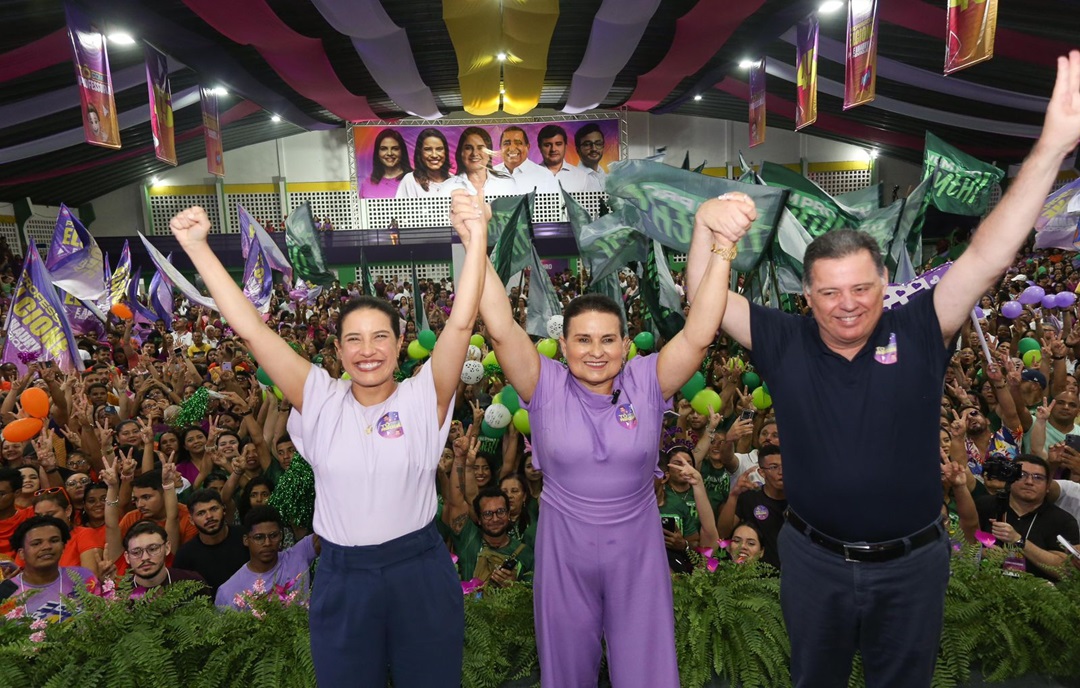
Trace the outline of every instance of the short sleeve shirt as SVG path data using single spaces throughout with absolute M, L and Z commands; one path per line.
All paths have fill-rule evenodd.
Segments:
M 331 542 L 348 547 L 379 544 L 429 526 L 438 508 L 435 476 L 452 420 L 450 412 L 440 427 L 437 417 L 437 397 L 430 363 L 424 365 L 420 373 L 401 382 L 387 400 L 370 408 L 360 404 L 352 394 L 350 381 L 332 379 L 324 369 L 312 365 L 303 390 L 303 412 L 292 409 L 287 428 L 297 449 L 313 468 L 316 491 L 313 530 Z
M 290 548 L 280 553 L 277 564 L 271 570 L 261 573 L 253 572 L 246 564 L 217 589 L 215 601 L 216 606 L 239 608 L 238 602 L 244 593 L 251 593 L 260 588 L 268 592 L 287 594 L 297 591 L 302 598 L 306 598 L 310 585 L 310 567 L 316 556 L 313 535 L 308 535 Z
M 486 548 L 491 549 L 498 554 L 508 558 L 523 544 L 519 539 L 511 535 L 509 542 L 505 547 L 496 549 L 488 547 L 484 542 L 481 530 L 472 520 L 466 520 L 461 533 L 451 535 L 454 551 L 458 558 L 459 575 L 463 581 L 472 579 L 481 552 Z M 526 544 L 516 556 L 518 563 L 517 573 L 519 580 L 524 574 L 533 571 L 534 561 L 533 550 Z
M 1045 503 L 1039 508 L 1020 517 L 1007 502 L 1003 504 L 996 495 L 987 495 L 974 501 L 979 517 L 980 529 L 987 532 L 991 530 L 990 519 L 1002 520 L 1011 525 L 1019 534 L 1038 547 L 1049 552 L 1058 552 L 1063 551 L 1056 539 L 1059 534 L 1071 543 L 1080 542 L 1080 528 L 1076 519 L 1068 512 L 1053 504 Z M 1039 577 L 1050 578 L 1041 568 L 1028 561 L 1026 567 L 1027 572 Z

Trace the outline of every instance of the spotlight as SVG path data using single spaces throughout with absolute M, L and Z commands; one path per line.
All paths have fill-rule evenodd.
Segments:
M 500 52 L 496 55 L 496 59 L 500 62 L 504 62 L 507 58 L 507 54 L 504 52 Z
M 749 69 L 757 65 L 758 60 L 744 59 L 739 62 L 738 66 L 741 69 Z
M 135 39 L 128 33 L 119 31 L 110 33 L 108 36 L 109 41 L 117 45 L 124 46 L 129 46 L 135 44 Z
M 694 101 L 701 101 L 702 99 L 702 95 L 699 94 L 695 94 L 693 98 Z
M 819 6 L 818 12 L 821 14 L 829 14 L 837 11 L 843 8 L 844 4 L 843 0 L 827 0 Z
M 272 122 L 276 123 L 281 121 L 281 117 L 275 114 L 271 116 L 271 122 Z
M 210 89 L 213 94 L 219 96 L 228 96 L 229 94 L 228 90 L 222 86 L 218 86 Z
M 155 176 L 150 178 L 150 185 L 155 187 L 158 183 L 158 178 Z

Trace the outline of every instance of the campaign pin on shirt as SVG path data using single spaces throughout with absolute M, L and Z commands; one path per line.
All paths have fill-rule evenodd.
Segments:
M 634 429 L 638 423 L 637 417 L 632 403 L 625 403 L 617 406 L 616 411 L 617 422 L 623 427 L 627 429 Z
M 376 425 L 378 434 L 383 437 L 388 439 L 399 438 L 404 435 L 403 427 L 400 421 L 399 413 L 391 411 L 384 414 L 379 420 Z
M 874 357 L 877 362 L 886 365 L 890 365 L 895 364 L 898 360 L 897 342 L 895 333 L 891 332 L 887 346 L 881 347 L 876 347 Z
M 767 506 L 763 505 L 758 505 L 754 507 L 753 513 L 756 519 L 760 521 L 768 520 L 769 516 L 769 510 Z

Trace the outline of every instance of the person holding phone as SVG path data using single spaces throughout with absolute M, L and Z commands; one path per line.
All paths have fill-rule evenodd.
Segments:
M 530 414 L 534 467 L 543 470 L 544 484 L 537 534 L 534 606 L 540 667 L 545 686 L 595 685 L 605 640 L 612 683 L 621 687 L 674 688 L 680 684 L 675 650 L 672 590 L 654 484 L 663 414 L 678 391 L 699 367 L 714 339 L 725 305 L 736 246 L 757 216 L 753 201 L 744 194 L 729 194 L 719 201 L 723 209 L 710 227 L 698 222 L 694 236 L 702 235 L 694 254 L 705 266 L 700 299 L 692 306 L 683 329 L 656 354 L 627 360 L 630 345 L 622 306 L 609 298 L 592 293 L 574 299 L 565 307 L 560 347 L 566 358 L 566 366 L 540 355 L 514 317 L 505 287 L 489 263 L 480 309 L 486 331 L 504 373 Z M 465 221 L 484 222 L 484 216 L 463 197 L 455 197 L 452 217 L 458 232 Z
M 348 380 L 335 379 L 300 355 L 268 327 L 206 242 L 211 226 L 205 210 L 197 206 L 182 211 L 170 221 L 171 231 L 192 261 L 226 320 L 293 406 L 287 426 L 292 442 L 313 468 L 316 488 L 314 529 L 321 539 L 320 565 L 310 604 L 311 650 L 318 684 L 384 686 L 389 675 L 395 685 L 407 688 L 457 688 L 461 681 L 464 635 L 464 609 L 458 577 L 433 521 L 437 506 L 435 475 L 451 421 L 450 414 L 473 329 L 487 269 L 486 223 L 475 218 L 483 201 L 456 191 L 454 219 L 463 210 L 471 211 L 469 220 L 455 222 L 467 252 L 457 287 L 454 304 L 433 354 L 415 375 L 398 384 L 393 377 L 402 340 L 398 315 L 389 302 L 368 296 L 353 300 L 340 309 L 335 346 Z

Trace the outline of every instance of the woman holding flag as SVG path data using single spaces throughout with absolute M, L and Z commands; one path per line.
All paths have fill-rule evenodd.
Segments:
M 437 505 L 435 475 L 449 431 L 453 403 L 475 321 L 486 272 L 486 230 L 482 222 L 461 234 L 467 253 L 453 308 L 431 359 L 418 374 L 398 384 L 393 376 L 401 339 L 399 315 L 389 302 L 364 296 L 341 307 L 336 351 L 351 380 L 337 380 L 293 351 L 285 341 L 265 325 L 260 316 L 207 244 L 210 223 L 203 208 L 191 207 L 172 219 L 170 228 L 204 280 L 219 309 L 293 407 L 287 428 L 296 448 L 313 467 L 316 489 L 314 528 L 322 539 L 322 552 L 310 610 L 311 649 L 319 685 L 386 686 L 388 670 L 395 686 L 422 688 L 460 686 L 464 633 L 464 606 L 457 574 L 433 522 Z M 473 197 L 463 207 L 482 207 Z

